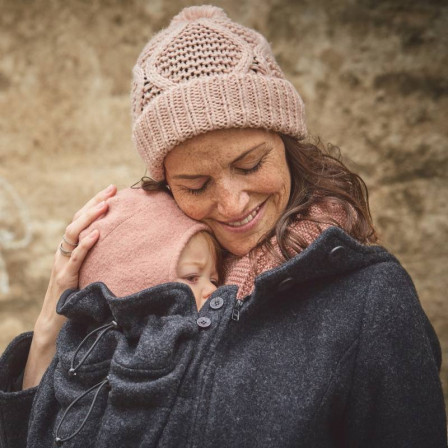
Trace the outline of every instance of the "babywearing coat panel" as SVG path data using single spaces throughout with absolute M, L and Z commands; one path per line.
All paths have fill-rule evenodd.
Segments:
M 172 378 L 173 382 L 161 383 L 161 390 L 168 391 L 166 401 L 156 394 L 155 399 L 134 403 L 114 399 L 114 392 L 120 381 L 132 392 L 157 384 L 150 375 L 125 379 L 111 376 L 111 390 L 101 390 L 95 409 L 78 435 L 63 446 L 128 447 L 295 447 L 300 446 L 327 448 L 338 446 L 413 447 L 446 447 L 446 420 L 440 380 L 440 344 L 422 309 L 410 278 L 395 258 L 382 248 L 361 246 L 338 228 L 329 228 L 308 249 L 283 265 L 258 277 L 254 293 L 236 308 L 236 287 L 220 287 L 198 312 L 191 292 L 186 285 L 169 283 L 120 300 L 109 296 L 106 288 L 97 288 L 111 313 L 124 330 L 117 332 L 117 345 L 111 357 L 109 375 L 113 374 L 115 359 L 130 361 L 141 338 L 154 335 L 156 342 L 167 329 L 167 352 L 155 357 L 156 366 L 175 364 L 157 379 Z M 31 411 L 28 447 L 48 447 L 62 410 L 50 391 L 57 386 L 51 373 L 58 361 L 57 356 L 40 384 Z M 78 426 L 90 403 L 80 402 L 74 421 Z M 3 407 L 3 433 L 9 438 L 14 422 L 8 420 Z M 19 355 L 10 348 L 0 367 L 8 367 L 8 361 Z M 343 247 L 343 257 L 332 256 L 336 247 Z M 180 324 L 164 327 L 165 316 Z M 215 297 L 223 299 L 217 309 L 210 306 Z M 197 321 L 202 318 L 210 319 L 207 327 L 200 327 Z M 1 392 L 0 405 L 6 398 L 13 402 L 8 392 Z M 151 329 L 146 332 L 147 316 L 152 316 Z M 107 308 L 93 308 L 95 317 Z M 126 306 L 137 307 L 131 312 L 124 312 Z M 84 290 L 69 297 L 83 297 Z M 66 435 L 77 426 L 68 426 Z M 139 353 L 136 366 L 141 366 Z
M 48 422 L 42 420 L 40 429 L 35 427 L 29 435 L 41 434 L 36 445 L 34 436 L 28 439 L 28 446 L 49 446 L 56 436 L 65 441 L 63 446 L 112 446 L 126 446 L 130 443 L 136 446 L 153 446 L 170 412 L 176 392 L 191 355 L 192 341 L 198 331 L 194 319 L 189 316 L 196 306 L 189 289 L 182 284 L 178 289 L 172 283 L 170 288 L 151 288 L 148 295 L 145 290 L 126 298 L 116 298 L 102 283 L 96 283 L 60 299 L 58 311 L 70 318 L 58 338 L 58 361 L 54 374 L 54 395 L 59 410 L 55 424 L 59 431 L 42 436 L 43 428 L 48 426 Z M 113 320 L 117 323 L 113 330 L 102 335 L 103 340 L 94 342 L 95 346 L 84 363 L 74 374 L 70 373 L 74 356 L 82 360 L 89 349 L 87 345 L 78 351 L 93 322 L 99 328 L 107 327 L 104 323 Z M 89 398 L 81 400 L 63 417 L 69 406 L 88 389 L 107 379 L 107 385 L 92 400 L 93 390 Z M 85 315 L 85 303 L 95 303 L 94 318 Z M 77 432 L 87 415 L 86 423 L 72 440 L 67 437 Z M 176 300 L 180 294 L 183 300 Z M 153 424 L 148 427 L 148 420 Z

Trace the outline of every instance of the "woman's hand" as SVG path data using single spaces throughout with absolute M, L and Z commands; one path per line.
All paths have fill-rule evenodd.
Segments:
M 56 305 L 61 295 L 66 289 L 78 287 L 78 277 L 80 268 L 88 252 L 98 240 L 99 233 L 96 229 L 79 239 L 81 232 L 99 217 L 107 212 L 108 206 L 105 201 L 116 194 L 117 189 L 113 184 L 106 189 L 100 192 L 83 206 L 74 216 L 72 221 L 67 227 L 60 246 L 55 253 L 54 262 L 48 288 L 44 300 L 42 308 L 34 327 L 34 333 L 24 374 L 23 389 L 36 386 L 40 381 L 56 351 L 56 340 L 60 330 L 67 318 L 56 313 Z

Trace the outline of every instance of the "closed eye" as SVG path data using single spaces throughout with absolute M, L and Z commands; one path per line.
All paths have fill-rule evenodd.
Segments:
M 191 275 L 183 277 L 183 279 L 193 284 L 197 283 L 199 276 L 197 275 Z
M 261 158 L 256 164 L 249 168 L 236 167 L 234 168 L 243 174 L 246 175 L 256 172 L 261 168 L 267 158 L 269 154 L 272 150 L 272 148 L 265 152 L 264 154 Z
M 247 175 L 255 172 L 259 170 L 261 167 L 264 160 L 264 158 L 257 163 L 257 164 L 250 168 L 246 169 L 241 168 L 237 168 L 237 170 Z
M 189 193 L 194 195 L 198 195 L 203 192 L 204 192 L 207 187 L 209 180 L 207 180 L 200 188 L 196 189 L 192 189 L 184 186 L 180 187 L 183 190 Z
M 244 175 L 248 175 L 257 172 L 262 166 L 271 150 L 272 149 L 268 150 L 263 156 L 255 165 L 250 168 L 241 168 L 235 167 L 234 169 L 238 171 Z M 210 181 L 210 177 L 200 188 L 194 189 L 182 186 L 181 189 L 192 195 L 199 195 L 205 191 Z

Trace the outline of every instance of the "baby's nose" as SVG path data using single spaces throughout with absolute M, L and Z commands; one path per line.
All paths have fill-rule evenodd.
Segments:
M 204 299 L 206 299 L 218 288 L 212 283 L 210 282 L 209 281 L 203 289 L 203 295 Z

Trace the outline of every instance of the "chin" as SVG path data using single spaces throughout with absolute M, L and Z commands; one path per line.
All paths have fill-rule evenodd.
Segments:
M 230 247 L 232 248 L 227 248 L 232 254 L 238 257 L 242 257 L 246 255 L 250 252 L 251 248 L 248 248 L 247 250 L 239 248 L 234 248 Z
M 234 255 L 240 257 L 246 255 L 257 245 L 258 241 L 258 239 L 257 239 L 253 241 L 244 241 L 244 243 L 239 243 L 235 241 L 232 241 L 232 243 L 221 243 L 223 247 Z

